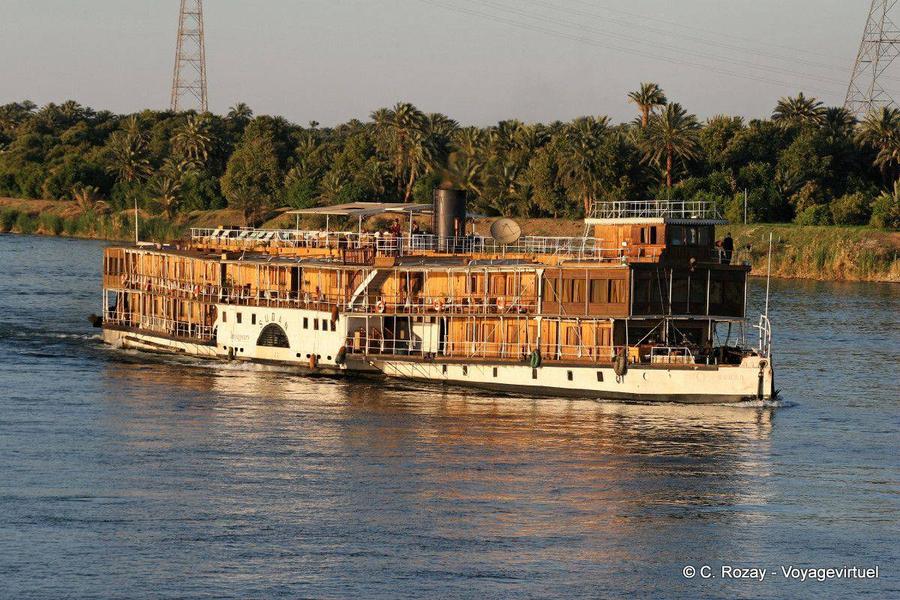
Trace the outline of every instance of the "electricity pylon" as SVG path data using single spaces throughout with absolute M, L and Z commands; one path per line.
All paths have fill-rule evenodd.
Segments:
M 203 18 L 203 0 L 181 0 L 177 45 L 171 96 L 171 110 L 176 112 L 187 108 L 192 104 L 202 112 L 208 111 L 205 45 Z
M 845 102 L 845 108 L 858 117 L 884 106 L 897 106 L 887 87 L 886 73 L 900 53 L 900 28 L 897 24 L 900 19 L 899 0 L 872 0 L 862 40 L 854 67 Z

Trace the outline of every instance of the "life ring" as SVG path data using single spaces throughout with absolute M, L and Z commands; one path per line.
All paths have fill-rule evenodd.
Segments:
M 434 309 L 438 312 L 442 312 L 444 308 L 444 300 L 439 298 L 438 298 L 433 301 L 433 305 Z
M 621 353 L 617 354 L 614 360 L 614 371 L 617 377 L 620 378 L 624 377 L 628 370 L 628 363 L 627 358 L 624 352 L 619 352 Z
M 529 360 L 531 368 L 535 369 L 540 367 L 542 363 L 542 359 L 541 354 L 539 349 L 535 349 L 531 354 Z
M 384 313 L 385 311 L 385 304 L 382 300 L 378 300 L 375 306 L 376 312 L 380 313 Z
M 496 301 L 496 305 L 499 312 L 503 312 L 505 310 L 506 306 L 506 302 L 504 298 L 505 297 L 498 297 Z
M 347 351 L 346 346 L 341 346 L 337 353 L 335 357 L 335 364 L 340 365 L 345 364 Z

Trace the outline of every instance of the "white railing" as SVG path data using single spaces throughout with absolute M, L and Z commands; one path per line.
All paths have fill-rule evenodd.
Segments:
M 682 201 L 660 200 L 645 200 L 643 201 L 602 201 L 593 203 L 591 210 L 591 217 L 599 219 L 656 218 L 691 219 L 722 220 L 714 202 L 710 201 Z
M 161 333 L 175 337 L 191 339 L 206 342 L 213 339 L 213 327 L 211 326 L 170 319 L 163 317 L 120 312 L 115 310 L 104 310 L 103 320 L 105 324 L 116 325 L 133 329 L 144 330 L 154 333 Z
M 528 361 L 534 349 L 531 345 L 512 342 L 459 341 L 446 341 L 439 344 L 437 355 L 443 358 L 496 358 L 509 360 Z M 421 339 L 413 338 L 382 337 L 380 335 L 348 336 L 345 348 L 349 354 L 368 355 L 410 356 L 433 354 L 426 350 Z M 541 347 L 541 361 L 573 361 L 593 363 L 611 363 L 618 354 L 624 351 L 624 347 L 579 345 L 555 345 Z
M 757 330 L 759 334 L 758 351 L 760 355 L 767 358 L 771 356 L 772 334 L 771 322 L 766 314 L 760 315 L 758 324 L 753 326 Z
M 217 303 L 245 306 L 296 308 L 327 310 L 336 307 L 343 312 L 406 314 L 485 314 L 514 315 L 532 313 L 537 310 L 537 294 L 487 294 L 472 292 L 464 292 L 452 298 L 444 295 L 434 296 L 420 293 L 394 296 L 367 293 L 364 289 L 357 300 L 351 304 L 350 297 L 343 294 L 330 294 L 307 290 L 296 292 L 274 289 L 256 289 L 247 284 L 242 286 L 234 285 L 197 284 L 169 278 L 141 275 L 127 275 L 120 278 L 117 284 L 108 285 L 107 289 L 135 291 L 208 303 Z
M 335 251 L 348 250 L 373 249 L 377 254 L 392 256 L 414 255 L 425 251 L 454 254 L 484 253 L 497 255 L 546 254 L 589 260 L 619 261 L 628 254 L 628 248 L 604 248 L 601 241 L 591 237 L 537 236 L 524 236 L 512 244 L 501 244 L 492 238 L 476 235 L 453 237 L 440 237 L 430 234 L 402 235 L 323 231 L 191 228 L 191 238 L 193 242 L 209 246 L 228 248 L 273 248 L 282 247 L 326 249 Z
M 651 350 L 649 357 L 651 364 L 692 364 L 696 362 L 692 350 L 685 346 L 676 347 L 664 346 L 653 346 Z

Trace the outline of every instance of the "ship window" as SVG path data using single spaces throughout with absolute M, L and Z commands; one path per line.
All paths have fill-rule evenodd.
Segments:
M 586 291 L 586 280 L 582 279 L 573 279 L 572 294 L 572 302 L 577 303 L 584 303 L 586 298 L 585 299 Z
M 603 382 L 603 375 L 602 371 L 597 371 L 596 375 L 597 377 L 597 381 L 599 382 Z
M 609 280 L 609 303 L 620 304 L 625 302 L 626 289 L 625 286 L 625 280 L 620 279 L 616 280 Z
M 573 381 L 573 371 L 569 370 L 567 372 L 567 377 L 568 381 Z
M 317 331 L 319 330 L 319 323 L 318 319 L 313 319 L 313 329 Z
M 535 379 L 536 381 L 538 374 L 538 372 L 536 368 L 533 368 L 532 371 L 532 379 Z
M 688 301 L 689 287 L 688 283 L 689 277 L 689 273 L 684 271 L 674 271 L 671 276 L 672 277 L 671 298 L 671 312 L 678 314 L 686 314 L 688 311 Z
M 713 228 L 708 226 L 704 226 L 699 228 L 699 244 L 702 246 L 709 246 L 712 242 L 712 238 Z
M 462 368 L 462 374 L 466 377 L 468 373 L 468 369 L 466 365 L 465 364 Z
M 242 323 L 242 313 L 238 312 L 236 314 L 236 321 L 238 324 Z
M 304 329 L 308 329 L 308 319 L 309 318 L 305 317 L 303 319 L 303 327 Z
M 558 297 L 555 289 L 556 285 L 556 280 L 545 276 L 543 283 L 543 300 L 547 302 L 560 302 Z
M 222 317 L 222 321 L 223 323 L 227 322 L 227 312 L 224 312 L 223 310 Z
M 277 324 L 271 323 L 264 327 L 257 341 L 257 346 L 272 347 L 289 348 L 289 342 L 285 331 Z
M 652 244 L 657 244 L 657 228 L 655 227 L 650 227 L 649 230 L 649 243 Z
M 447 365 L 442 365 L 442 374 L 447 374 L 447 369 L 448 371 Z
M 251 315 L 251 324 L 255 325 L 256 323 L 256 315 L 257 314 L 253 313 Z
M 331 324 L 331 331 L 334 332 L 336 331 L 336 322 L 332 321 Z
M 590 302 L 594 304 L 606 304 L 609 300 L 609 280 L 603 279 L 594 279 L 590 281 Z
M 498 375 L 498 369 L 499 368 L 495 367 L 493 369 L 493 376 L 495 379 Z
M 687 227 L 686 230 L 687 235 L 686 238 L 686 244 L 689 245 L 695 246 L 699 244 L 698 235 L 698 231 L 697 227 Z

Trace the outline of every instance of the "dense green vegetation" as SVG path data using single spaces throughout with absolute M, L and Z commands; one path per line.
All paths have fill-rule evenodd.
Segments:
M 717 116 L 702 123 L 678 103 L 670 102 L 656 84 L 645 84 L 627 96 L 637 109 L 635 122 L 615 125 L 603 116 L 582 117 L 567 123 L 527 124 L 512 119 L 487 128 L 464 127 L 443 114 L 424 113 L 406 102 L 374 111 L 369 122 L 352 121 L 332 128 L 295 125 L 280 117 L 256 116 L 242 103 L 225 115 L 146 111 L 129 116 L 91 110 L 72 101 L 38 108 L 28 101 L 0 106 L 0 196 L 71 200 L 73 214 L 90 215 L 98 226 L 123 231 L 128 225 L 127 210 L 135 205 L 158 216 L 157 224 L 173 220 L 182 212 L 230 207 L 241 211 L 248 223 L 260 222 L 271 209 L 360 201 L 429 201 L 432 187 L 445 181 L 468 191 L 475 211 L 523 217 L 580 217 L 593 200 L 657 198 L 714 200 L 732 221 L 742 221 L 746 189 L 749 222 L 797 222 L 805 225 L 870 224 L 884 228 L 900 228 L 900 111 L 886 108 L 859 122 L 841 108 L 827 108 L 805 95 L 779 100 L 770 119 L 745 122 L 741 117 Z M 66 222 L 40 225 L 53 232 Z

